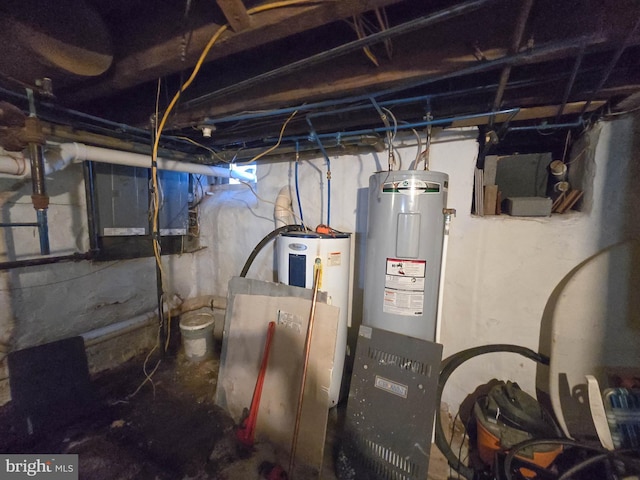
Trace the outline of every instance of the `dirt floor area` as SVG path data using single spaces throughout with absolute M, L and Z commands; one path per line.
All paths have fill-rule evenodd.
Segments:
M 11 402 L 0 410 L 0 451 L 6 453 L 78 453 L 80 478 L 91 480 L 198 480 L 210 479 L 229 480 L 248 480 L 264 478 L 265 468 L 277 463 L 287 468 L 287 459 L 278 458 L 268 443 L 257 443 L 254 450 L 249 452 L 237 448 L 234 422 L 225 412 L 214 404 L 214 398 L 219 364 L 217 358 L 195 364 L 179 354 L 161 361 L 150 382 L 138 388 L 145 378 L 142 369 L 144 358 L 136 358 L 119 368 L 102 374 L 92 380 L 98 399 L 97 405 L 90 414 L 52 432 L 26 438 L 11 428 Z M 330 410 L 324 461 L 321 480 L 336 480 L 334 456 L 336 442 L 340 437 L 344 406 Z M 429 479 L 442 480 L 447 478 L 448 467 L 436 448 L 432 448 Z M 318 477 L 307 476 L 301 471 L 295 474 L 296 480 Z M 146 368 L 148 373 L 154 369 L 155 362 L 150 360 Z

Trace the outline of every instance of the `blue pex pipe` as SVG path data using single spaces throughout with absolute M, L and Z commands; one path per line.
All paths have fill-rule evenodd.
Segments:
M 324 156 L 327 167 L 327 218 L 326 225 L 330 226 L 331 199 L 331 164 L 330 159 L 319 137 L 316 133 L 310 118 L 307 116 L 307 122 L 310 127 L 310 136 L 315 139 L 323 156 Z

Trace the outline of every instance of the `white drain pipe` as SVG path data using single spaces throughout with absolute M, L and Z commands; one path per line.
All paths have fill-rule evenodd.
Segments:
M 23 152 L 8 152 L 1 148 L 0 149 L 0 178 L 12 178 L 29 179 L 31 176 L 31 169 L 30 160 L 24 156 Z M 45 162 L 45 175 L 51 174 L 54 170 L 49 163 Z
M 274 219 L 276 228 L 288 225 L 294 224 L 295 220 L 293 215 L 291 194 L 290 193 L 290 186 L 283 186 L 280 190 L 275 202 L 274 211 Z
M 51 144 L 45 148 L 45 175 L 66 167 L 71 163 L 79 163 L 85 161 L 91 161 L 144 168 L 151 168 L 151 156 L 147 155 L 103 148 L 73 142 L 75 143 Z M 171 160 L 164 158 L 157 158 L 158 169 L 208 176 L 229 178 L 230 177 L 245 181 L 252 181 L 252 177 L 240 171 L 233 171 L 228 168 Z M 6 152 L 0 148 L 0 173 L 12 176 L 25 178 L 30 177 L 30 163 L 21 152 Z

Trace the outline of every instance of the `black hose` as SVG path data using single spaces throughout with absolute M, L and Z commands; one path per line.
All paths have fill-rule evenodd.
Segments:
M 285 225 L 274 230 L 265 236 L 256 246 L 251 253 L 246 261 L 240 274 L 240 277 L 245 277 L 255 258 L 265 245 L 275 238 L 280 234 L 295 231 L 305 231 L 305 227 L 298 225 Z
M 512 464 L 514 459 L 521 450 L 538 445 L 557 445 L 565 447 L 571 447 L 589 451 L 595 455 L 574 465 L 558 476 L 558 480 L 569 480 L 577 473 L 597 463 L 607 460 L 616 460 L 625 464 L 632 463 L 638 466 L 638 458 L 626 455 L 629 454 L 638 454 L 637 449 L 626 449 L 609 451 L 596 446 L 590 446 L 567 438 L 555 439 L 533 439 L 522 442 L 512 447 L 506 456 L 504 462 L 504 467 L 505 477 L 509 480 L 513 480 L 512 469 Z
M 499 352 L 506 352 L 519 354 L 534 361 L 545 365 L 549 365 L 549 358 L 530 349 L 516 345 L 502 344 L 495 344 L 471 348 L 457 353 L 442 361 L 438 385 L 436 400 L 437 410 L 436 408 L 435 442 L 437 446 L 446 458 L 450 466 L 463 476 L 469 480 L 474 479 L 474 469 L 463 464 L 452 450 L 445 437 L 445 433 L 442 426 L 440 408 L 443 390 L 446 382 L 455 369 L 463 363 L 470 359 L 483 354 Z

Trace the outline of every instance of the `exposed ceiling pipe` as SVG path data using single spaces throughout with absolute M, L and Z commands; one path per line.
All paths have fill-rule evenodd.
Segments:
M 322 52 L 264 73 L 193 99 L 182 104 L 182 108 L 187 110 L 219 97 L 242 91 L 266 81 L 286 75 L 310 66 L 315 65 L 358 50 L 397 36 L 435 25 L 441 22 L 478 10 L 496 2 L 495 0 L 473 0 L 458 4 L 419 18 L 401 24 Z
M 297 106 L 237 115 L 231 115 L 215 118 L 210 118 L 204 123 L 213 124 L 226 123 L 289 114 L 296 110 L 303 111 L 310 111 L 330 106 L 334 107 L 340 105 L 352 106 L 361 101 L 369 101 L 372 97 L 376 99 L 379 105 L 391 106 L 396 104 L 418 102 L 428 98 L 436 98 L 451 95 L 455 96 L 469 92 L 493 89 L 497 88 L 497 84 L 458 91 L 427 95 L 402 99 L 380 100 L 380 98 L 387 97 L 416 88 L 451 79 L 485 72 L 509 65 L 513 66 L 528 63 L 534 58 L 542 58 L 560 55 L 570 55 L 573 51 L 578 52 L 584 45 L 591 46 L 599 43 L 603 43 L 608 39 L 595 35 L 589 35 L 560 41 L 552 42 L 536 46 L 526 51 L 504 56 L 494 60 L 478 62 L 456 71 L 407 83 L 401 86 L 362 95 L 307 104 Z M 527 85 L 527 82 L 517 82 L 512 86 Z
M 597 95 L 604 86 L 610 75 L 625 49 L 630 45 L 632 39 L 640 25 L 640 15 L 634 25 L 627 35 L 622 43 L 611 59 L 602 77 L 591 96 L 582 109 L 581 116 L 585 113 Z
M 130 142 L 138 142 L 142 148 L 152 140 L 150 131 L 123 123 L 113 121 L 64 107 L 58 104 L 43 100 L 38 103 L 38 117 L 44 122 L 43 129 L 47 130 L 47 121 L 55 125 L 66 124 L 73 124 L 75 128 L 73 132 L 60 132 L 69 135 L 82 136 L 83 132 L 77 128 L 86 128 L 94 131 L 93 135 L 105 134 L 112 138 L 125 138 Z M 15 103 L 28 102 L 28 96 L 0 86 L 0 94 Z M 189 142 L 169 135 L 163 135 L 164 140 L 176 144 L 190 146 Z M 80 138 L 67 138 L 65 140 L 86 141 Z M 18 105 L 21 109 L 25 105 Z
M 282 108 L 231 115 L 207 119 L 203 124 L 218 125 L 226 123 L 235 123 L 247 120 L 276 117 L 283 115 L 289 115 L 295 111 L 302 112 L 308 112 L 312 118 L 319 116 L 353 111 L 370 108 L 370 103 L 358 104 L 359 101 L 372 99 L 372 94 L 367 94 L 328 101 L 301 104 L 291 107 Z M 421 103 L 436 99 L 451 97 L 457 98 L 469 94 L 488 93 L 497 89 L 498 83 L 483 85 L 466 88 L 410 97 L 396 98 L 384 101 L 376 101 L 379 106 L 391 108 L 400 105 Z M 523 80 L 509 82 L 508 88 L 523 88 L 541 83 L 556 83 L 563 80 L 569 76 L 573 76 L 573 74 L 559 73 L 543 77 L 539 81 Z M 320 111 L 326 107 L 335 107 L 347 104 L 346 110 L 333 108 L 329 111 Z M 590 73 L 600 69 L 592 68 L 582 69 L 581 73 Z M 579 55 L 585 53 L 585 48 L 580 49 Z M 218 155 L 225 156 L 225 152 L 223 149 Z M 379 151 L 383 151 L 387 147 L 383 145 Z M 381 94 L 375 93 L 373 99 Z M 585 47 L 586 39 L 582 39 Z M 232 154 L 228 159 L 234 158 Z M 573 84 L 573 80 L 568 83 Z
M 45 154 L 45 175 L 61 169 L 72 163 L 79 163 L 85 161 L 90 161 L 144 168 L 151 168 L 151 157 L 146 155 L 91 146 L 79 143 L 65 143 L 56 145 L 48 145 Z M 227 168 L 177 161 L 158 157 L 158 169 L 167 170 L 215 177 L 234 178 L 244 181 L 252 181 L 252 177 L 243 172 Z M 23 155 L 0 151 L 0 173 L 18 176 L 24 178 L 31 177 L 31 169 Z
M 396 126 L 370 128 L 352 131 L 332 133 L 324 133 L 318 134 L 314 131 L 310 131 L 310 137 L 316 140 L 321 139 L 334 138 L 338 139 L 342 135 L 348 136 L 367 135 L 374 133 L 385 133 L 392 130 L 400 131 L 415 128 L 421 128 L 429 126 L 435 126 L 442 125 L 446 127 L 451 126 L 454 122 L 462 120 L 468 120 L 486 117 L 492 115 L 517 114 L 521 108 L 510 108 L 492 112 L 487 112 L 475 114 L 458 115 L 458 116 L 435 119 L 428 120 L 410 123 L 401 123 Z M 304 140 L 308 140 L 309 137 L 286 137 L 285 140 L 289 141 Z
M 577 56 L 568 82 L 564 93 L 561 105 L 558 110 L 557 115 L 556 113 L 555 123 L 558 123 L 559 120 L 564 111 L 564 109 L 567 103 L 573 87 L 585 53 L 586 46 L 587 45 L 583 44 L 580 49 Z
M 528 18 L 533 4 L 533 0 L 526 0 L 522 5 L 512 40 L 512 42 L 508 54 L 511 55 L 517 54 L 519 51 Z M 501 105 L 505 89 L 509 79 L 512 67 L 511 64 L 507 64 L 502 70 L 496 94 L 493 105 L 493 111 L 497 110 Z

